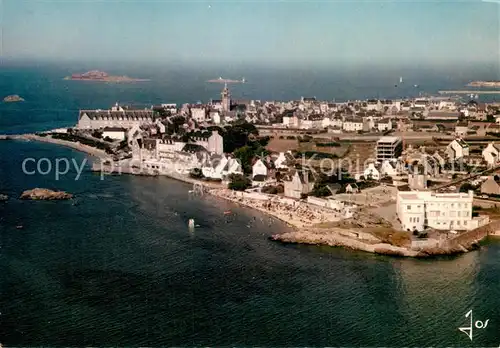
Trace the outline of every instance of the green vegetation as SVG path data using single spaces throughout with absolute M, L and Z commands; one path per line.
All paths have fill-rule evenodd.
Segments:
M 264 193 L 271 194 L 279 194 L 284 192 L 284 188 L 283 185 L 271 186 L 264 186 L 261 191 Z
M 84 145 L 87 145 L 98 149 L 105 150 L 107 153 L 112 154 L 114 153 L 111 149 L 109 144 L 104 143 L 79 136 L 78 135 L 58 133 L 52 133 L 51 135 L 53 139 L 58 139 L 66 141 L 74 142 L 78 142 Z
M 194 168 L 190 171 L 189 175 L 191 178 L 198 179 L 202 179 L 204 176 L 201 169 L 199 168 Z
M 467 193 L 469 190 L 473 190 L 473 191 L 477 189 L 477 187 L 469 183 L 465 183 L 460 187 L 459 192 L 463 192 Z
M 231 174 L 229 177 L 230 183 L 228 184 L 228 188 L 235 191 L 243 191 L 252 185 L 249 179 L 243 175 L 237 174 Z
M 94 130 L 91 135 L 92 135 L 92 137 L 100 139 L 102 139 L 102 133 L 103 135 L 102 131 L 96 130 Z
M 330 142 L 326 143 L 316 143 L 316 146 L 319 147 L 341 147 L 342 145 L 340 143 L 336 142 Z
M 310 151 L 306 151 L 304 152 L 297 152 L 295 156 L 297 158 L 304 156 L 308 159 L 313 157 L 316 159 L 325 159 L 329 158 L 330 159 L 335 159 L 339 157 L 335 154 L 326 153 L 322 152 Z
M 381 228 L 370 228 L 365 231 L 372 234 L 376 237 L 381 240 L 381 242 L 390 244 L 395 246 L 402 247 L 407 246 L 411 244 L 411 234 L 408 232 L 398 232 L 393 230 L 389 228 L 379 227 Z

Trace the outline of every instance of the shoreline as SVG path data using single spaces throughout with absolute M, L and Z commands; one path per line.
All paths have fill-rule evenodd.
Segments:
M 2 140 L 9 140 L 32 141 L 36 141 L 45 143 L 49 143 L 62 146 L 68 147 L 91 156 L 96 157 L 102 159 L 106 159 L 110 157 L 105 151 L 77 142 L 72 142 L 53 138 L 48 135 L 44 137 L 34 134 L 23 134 L 19 135 L 6 135 Z
M 185 175 L 171 172 L 167 173 L 155 174 L 147 172 L 135 172 L 124 167 L 118 167 L 118 171 L 110 170 L 108 174 L 114 173 L 149 176 L 164 176 L 184 183 L 203 186 L 203 190 L 216 197 L 250 209 L 254 209 L 279 220 L 292 228 L 291 232 L 273 235 L 269 237 L 270 240 L 286 244 L 324 245 L 334 247 L 342 247 L 355 250 L 390 256 L 414 257 L 419 258 L 461 254 L 478 248 L 478 243 L 486 237 L 474 238 L 466 242 L 453 247 L 449 246 L 415 249 L 408 247 L 401 247 L 383 242 L 374 237 L 353 228 L 315 228 L 315 224 L 324 222 L 328 223 L 343 220 L 334 211 L 319 207 L 313 206 L 304 202 L 289 200 L 288 202 L 294 201 L 293 206 L 289 202 L 286 212 L 280 211 L 286 203 L 280 202 L 279 196 L 258 200 L 243 196 L 243 192 L 232 191 L 224 187 L 219 183 L 211 183 L 191 178 Z M 5 140 L 17 140 L 45 142 L 68 147 L 89 155 L 102 159 L 107 159 L 111 157 L 105 151 L 86 145 L 48 137 L 43 137 L 33 134 L 5 136 Z M 494 231 L 486 235 L 495 238 L 500 238 L 500 231 Z M 332 214 L 335 219 L 327 220 L 323 214 Z M 92 168 L 94 172 L 106 173 L 105 167 L 98 170 Z M 268 207 L 264 207 L 263 204 L 272 204 Z

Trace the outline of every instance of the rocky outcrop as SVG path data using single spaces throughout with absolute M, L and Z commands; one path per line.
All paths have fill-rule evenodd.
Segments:
M 20 197 L 20 199 L 33 200 L 64 200 L 71 199 L 74 195 L 61 191 L 54 191 L 47 189 L 40 188 L 36 188 L 32 190 L 28 190 L 24 191 Z
M 18 95 L 9 95 L 2 100 L 5 102 L 20 102 L 25 100 Z
M 8 196 L 6 195 L 0 194 L 0 202 L 5 201 L 9 200 L 8 199 Z

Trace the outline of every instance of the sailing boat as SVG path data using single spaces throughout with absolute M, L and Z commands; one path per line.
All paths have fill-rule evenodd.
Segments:
M 400 84 L 403 83 L 403 77 L 400 77 L 399 82 Z

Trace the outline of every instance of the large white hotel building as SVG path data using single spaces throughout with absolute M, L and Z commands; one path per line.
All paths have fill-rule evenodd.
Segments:
M 436 193 L 429 191 L 411 191 L 407 192 L 399 192 L 397 199 L 397 214 L 401 223 L 403 230 L 408 231 L 422 231 L 427 228 L 431 228 L 439 230 L 469 230 L 474 229 L 486 223 L 487 218 L 481 217 L 472 218 L 473 196 L 473 190 L 466 193 Z

